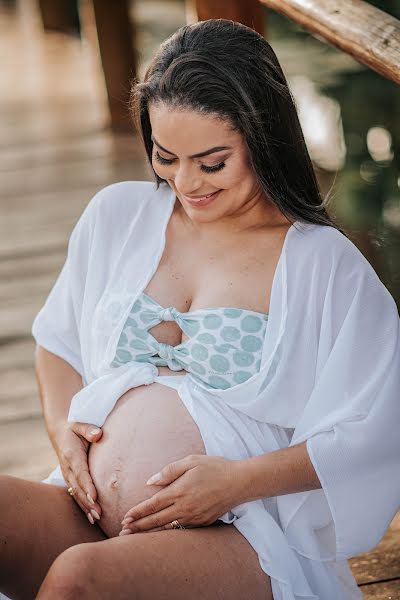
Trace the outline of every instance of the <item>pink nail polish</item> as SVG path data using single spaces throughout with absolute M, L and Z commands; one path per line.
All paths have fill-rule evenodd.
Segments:
M 92 498 L 89 493 L 87 493 L 87 497 L 89 502 L 94 505 L 95 503 L 93 499 Z
M 95 509 L 91 509 L 90 511 L 94 518 L 95 517 L 98 521 L 100 518 L 100 516 Z
M 87 517 L 89 521 L 92 525 L 94 524 L 94 520 L 93 517 L 90 512 L 88 514 L 87 512 Z
M 132 530 L 127 529 L 123 529 L 119 534 L 119 536 L 121 536 L 133 533 L 130 531 Z
M 123 524 L 128 524 L 132 522 L 133 522 L 133 518 L 129 517 L 125 519 L 120 523 Z

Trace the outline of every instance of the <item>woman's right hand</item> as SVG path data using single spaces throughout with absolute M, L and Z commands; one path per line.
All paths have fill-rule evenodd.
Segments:
M 61 433 L 57 438 L 57 453 L 60 463 L 62 474 L 69 487 L 72 487 L 74 492 L 73 498 L 85 513 L 90 523 L 92 524 L 101 517 L 101 508 L 97 501 L 97 492 L 89 471 L 87 454 L 90 443 L 94 443 L 100 440 L 102 435 L 102 431 L 99 427 L 85 423 L 75 422 L 66 424 Z M 95 430 L 98 433 L 90 433 Z

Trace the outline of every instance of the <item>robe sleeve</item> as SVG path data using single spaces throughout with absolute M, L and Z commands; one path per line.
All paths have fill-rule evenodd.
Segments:
M 292 545 L 302 554 L 317 560 L 343 560 L 370 550 L 378 544 L 400 506 L 400 322 L 396 303 L 371 266 L 353 245 L 347 242 L 347 248 L 332 271 L 323 305 L 319 331 L 317 362 L 314 387 L 296 428 L 290 446 L 306 441 L 308 453 L 321 483 L 322 489 L 279 497 L 279 508 L 284 526 Z
M 84 372 L 81 349 L 81 327 L 82 311 L 87 284 L 87 276 L 90 259 L 90 252 L 98 205 L 101 191 L 90 200 L 73 229 L 69 239 L 66 260 L 43 306 L 33 321 L 32 334 L 37 344 L 68 362 L 83 378 Z

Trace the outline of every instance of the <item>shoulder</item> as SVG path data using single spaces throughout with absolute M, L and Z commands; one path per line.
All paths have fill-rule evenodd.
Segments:
M 301 224 L 299 230 L 294 230 L 287 254 L 287 261 L 289 276 L 297 287 L 302 286 L 310 291 L 316 287 L 337 298 L 345 298 L 350 301 L 355 295 L 362 295 L 367 303 L 367 296 L 378 298 L 397 314 L 395 300 L 371 264 L 351 239 L 334 227 L 321 225 L 307 224 Z
M 333 226 L 321 225 L 306 223 L 298 223 L 292 229 L 291 246 L 293 259 L 300 262 L 304 262 L 311 266 L 312 264 L 324 267 L 336 269 L 343 265 L 348 269 L 354 268 L 374 272 L 372 266 L 351 239 L 345 235 Z
M 121 220 L 136 213 L 150 204 L 152 208 L 156 209 L 163 199 L 171 193 L 171 188 L 166 184 L 161 184 L 158 189 L 155 183 L 150 181 L 123 181 L 111 184 L 99 190 L 89 203 L 93 205 L 93 210 L 101 217 L 112 217 L 113 220 Z
M 105 239 L 110 250 L 112 246 L 120 244 L 132 235 L 137 236 L 148 234 L 156 222 L 162 222 L 163 216 L 175 196 L 168 184 L 161 184 L 158 189 L 154 182 L 144 181 L 125 181 L 111 184 L 101 189 L 90 199 L 75 225 L 71 234 L 69 243 L 71 247 L 84 242 L 90 249 L 104 248 Z

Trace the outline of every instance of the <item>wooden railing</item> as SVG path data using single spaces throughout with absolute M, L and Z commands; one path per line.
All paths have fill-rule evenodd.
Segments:
M 309 31 L 338 48 L 387 78 L 400 84 L 400 21 L 379 9 L 362 0 L 260 0 L 261 3 L 285 15 Z
M 291 19 L 318 37 L 345 52 L 387 78 L 400 84 L 400 21 L 381 10 L 362 0 L 186 0 L 187 13 L 195 14 L 199 20 L 214 18 L 227 18 L 246 24 L 262 34 L 266 31 L 264 6 L 279 12 Z M 133 0 L 79 0 L 83 34 L 93 29 L 98 43 L 93 44 L 100 57 L 108 98 L 111 128 L 132 131 L 126 108 L 129 91 L 129 81 L 136 73 L 135 25 L 130 18 L 130 7 Z M 44 26 L 60 28 L 64 22 L 65 30 L 71 26 L 64 10 L 54 15 L 57 5 L 59 12 L 62 4 L 67 5 L 68 0 L 60 0 L 53 6 L 51 0 L 40 0 Z

